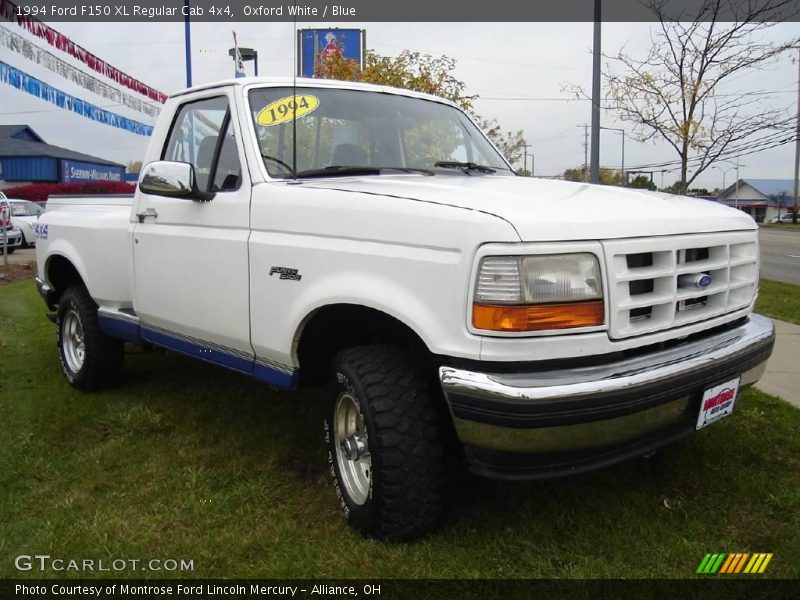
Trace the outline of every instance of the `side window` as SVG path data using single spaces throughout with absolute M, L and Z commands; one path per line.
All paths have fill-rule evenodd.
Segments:
M 187 162 L 193 165 L 198 189 L 205 191 L 224 191 L 238 188 L 241 175 L 241 169 L 226 97 L 222 96 L 191 102 L 183 105 L 178 112 L 162 153 L 162 160 Z

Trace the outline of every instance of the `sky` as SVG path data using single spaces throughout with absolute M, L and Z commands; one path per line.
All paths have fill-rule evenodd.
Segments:
M 478 94 L 475 109 L 484 117 L 497 119 L 504 130 L 523 130 L 533 156 L 536 176 L 554 176 L 584 163 L 584 124 L 591 122 L 590 102 L 577 99 L 564 88 L 576 85 L 591 89 L 592 23 L 340 23 L 298 22 L 297 27 L 365 27 L 367 46 L 382 55 L 396 56 L 403 48 L 457 59 L 456 77 L 465 82 L 468 94 Z M 50 23 L 51 26 L 117 68 L 168 94 L 185 87 L 184 23 Z M 29 124 L 49 143 L 123 163 L 142 159 L 148 139 L 75 115 L 0 82 L 0 124 Z M 292 77 L 295 29 L 293 23 L 244 23 L 192 23 L 193 80 L 195 84 L 233 77 L 233 64 L 228 54 L 234 29 L 241 45 L 258 50 L 260 75 Z M 797 111 L 798 66 L 794 56 L 787 55 L 773 65 L 732 79 L 721 92 L 736 94 L 767 90 L 776 92 L 763 103 L 786 108 L 789 115 Z M 128 117 L 151 125 L 154 120 L 133 110 L 115 105 L 2 47 L 1 60 L 68 93 Z M 740 159 L 739 178 L 793 178 L 794 144 L 789 144 Z M 637 143 L 631 125 L 618 122 L 610 111 L 603 111 L 601 126 L 625 129 L 625 170 L 648 163 L 677 160 L 676 154 L 664 143 Z M 644 54 L 650 42 L 651 23 L 604 23 L 602 30 L 602 49 L 611 55 L 624 46 L 631 54 Z M 622 135 L 615 131 L 601 131 L 600 165 L 619 169 L 622 159 Z M 736 180 L 735 160 L 701 174 L 692 186 L 709 188 L 722 187 L 723 171 L 727 186 Z M 87 67 L 11 23 L 0 24 L 65 60 L 88 71 Z M 770 29 L 769 38 L 781 40 L 800 35 L 800 23 L 785 23 Z M 655 174 L 656 185 L 669 184 L 677 179 L 677 171 Z

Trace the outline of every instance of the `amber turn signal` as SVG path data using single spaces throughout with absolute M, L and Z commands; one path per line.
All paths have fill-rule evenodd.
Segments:
M 526 306 L 473 304 L 472 322 L 475 329 L 506 332 L 517 332 L 564 329 L 598 326 L 604 324 L 604 303 L 600 301 L 553 304 L 531 305 Z

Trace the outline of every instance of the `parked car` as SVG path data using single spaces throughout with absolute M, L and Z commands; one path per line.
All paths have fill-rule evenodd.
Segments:
M 12 207 L 4 194 L 0 193 L 0 255 L 2 255 L 4 248 L 4 235 L 5 237 L 5 248 L 8 254 L 13 254 L 16 249 L 22 246 L 23 239 L 23 235 L 19 228 L 12 224 Z
M 44 209 L 38 204 L 26 200 L 14 199 L 8 199 L 11 209 L 11 221 L 14 226 L 22 232 L 22 248 L 35 246 L 36 238 L 35 233 L 35 229 L 38 218 Z
M 769 220 L 769 223 L 793 223 L 793 213 L 789 212 L 779 216 L 776 215 Z M 798 220 L 800 220 L 800 216 L 798 216 Z
M 407 90 L 322 79 L 242 78 L 198 86 L 172 95 L 162 109 L 149 143 L 139 184 L 133 196 L 51 197 L 37 225 L 37 287 L 54 316 L 62 374 L 72 386 L 87 391 L 118 384 L 123 372 L 123 342 L 157 345 L 250 376 L 279 389 L 327 386 L 324 437 L 335 498 L 349 523 L 365 534 L 387 539 L 414 538 L 435 528 L 444 513 L 448 456 L 464 458 L 474 474 L 510 480 L 543 479 L 581 473 L 647 454 L 732 414 L 742 390 L 760 378 L 775 341 L 772 320 L 753 313 L 758 287 L 758 226 L 740 210 L 703 200 L 633 189 L 520 177 L 465 112 L 448 100 Z

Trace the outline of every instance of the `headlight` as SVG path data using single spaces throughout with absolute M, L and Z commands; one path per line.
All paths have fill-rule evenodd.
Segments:
M 531 256 L 503 256 L 485 257 L 481 261 L 477 278 L 472 315 L 473 325 L 477 329 L 508 332 L 518 332 L 598 326 L 604 323 L 604 306 L 600 267 L 596 257 L 589 253 Z

